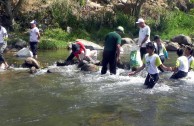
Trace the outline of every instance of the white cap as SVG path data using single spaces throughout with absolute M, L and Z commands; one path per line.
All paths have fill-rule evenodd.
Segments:
M 34 20 L 33 20 L 29 23 L 33 24 L 37 24 L 38 23 Z
M 122 26 L 118 26 L 116 30 L 121 31 L 123 34 L 124 32 L 124 28 Z
M 138 23 L 145 22 L 143 18 L 139 18 L 137 22 L 135 23 Z

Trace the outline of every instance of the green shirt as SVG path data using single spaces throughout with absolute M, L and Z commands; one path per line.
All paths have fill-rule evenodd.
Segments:
M 121 36 L 116 32 L 111 32 L 107 34 L 105 38 L 104 49 L 106 51 L 116 51 L 117 45 L 120 44 L 121 44 Z

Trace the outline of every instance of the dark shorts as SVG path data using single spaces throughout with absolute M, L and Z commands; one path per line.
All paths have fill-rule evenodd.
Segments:
M 159 79 L 159 74 L 149 74 L 148 72 L 148 74 L 144 83 L 144 84 L 146 87 L 147 88 L 153 88 L 155 84 L 156 84 Z
M 162 63 L 164 63 L 165 59 L 165 57 L 166 56 L 162 55 L 160 56 L 159 56 Z M 164 70 L 160 67 L 157 68 L 162 72 L 164 72 Z
M 175 73 L 169 78 L 172 79 L 177 79 L 181 78 L 186 77 L 188 73 L 187 72 L 179 71 Z
M 30 42 L 30 48 L 33 54 L 33 55 L 37 55 L 38 46 L 38 42 Z
M 143 60 L 144 55 L 147 53 L 146 48 L 147 47 L 141 47 L 140 50 L 141 59 Z

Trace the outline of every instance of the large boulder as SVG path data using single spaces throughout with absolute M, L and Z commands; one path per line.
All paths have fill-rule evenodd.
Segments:
M 87 48 L 91 50 L 102 50 L 103 48 L 103 47 L 93 42 L 82 39 L 76 39 L 76 41 L 78 41 L 82 42 L 85 46 Z
M 84 61 L 79 63 L 77 67 L 81 69 L 81 71 L 86 71 L 93 72 L 97 72 L 99 70 L 99 66 L 98 66 L 94 64 L 89 63 L 89 62 L 84 60 Z
M 135 42 L 130 38 L 122 38 L 121 41 L 121 46 L 125 44 L 135 44 Z
M 33 53 L 31 52 L 29 48 L 24 48 L 26 47 L 23 48 L 16 53 L 16 56 L 21 57 L 33 57 Z
M 41 68 L 40 67 L 40 66 L 39 62 L 35 59 L 31 57 L 28 57 L 28 59 L 27 57 L 22 65 L 24 67 L 30 68 L 35 67 L 37 69 Z
M 121 46 L 123 51 L 123 54 L 130 54 L 131 51 L 139 49 L 137 48 L 139 47 L 135 44 L 125 44 Z
M 16 39 L 15 47 L 20 49 L 23 48 L 27 46 L 27 42 L 21 39 Z
M 170 42 L 166 44 L 166 49 L 169 51 L 176 51 L 179 47 L 180 49 L 180 45 L 178 43 L 172 42 Z
M 181 34 L 177 36 L 176 36 L 170 40 L 173 42 L 176 42 L 180 44 L 181 46 L 181 44 L 186 45 L 192 45 L 192 42 L 190 37 L 188 36 L 186 36 Z
M 84 64 L 81 68 L 82 72 L 83 71 L 95 72 L 99 71 L 99 66 L 92 64 Z

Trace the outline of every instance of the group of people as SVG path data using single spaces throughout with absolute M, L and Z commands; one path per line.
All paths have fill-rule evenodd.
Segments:
M 136 23 L 139 27 L 139 37 L 138 42 L 141 58 L 143 65 L 136 69 L 136 70 L 129 73 L 129 76 L 134 75 L 139 72 L 145 68 L 148 73 L 144 85 L 148 88 L 153 88 L 159 79 L 159 71 L 164 72 L 164 70 L 169 71 L 175 71 L 171 78 L 176 79 L 186 77 L 190 69 L 194 69 L 194 59 L 192 55 L 194 50 L 188 46 L 184 49 L 181 48 L 176 51 L 178 56 L 175 67 L 168 67 L 163 64 L 165 59 L 168 59 L 168 53 L 159 35 L 154 35 L 154 42 L 150 42 L 150 35 L 151 31 L 149 26 L 145 22 L 143 18 L 139 18 Z M 116 74 L 117 67 L 117 63 L 120 63 L 121 40 L 121 35 L 124 34 L 124 29 L 122 26 L 118 26 L 115 31 L 111 32 L 106 35 L 104 43 L 104 47 L 101 65 L 102 65 L 101 74 L 106 74 L 109 68 L 110 74 Z M 86 48 L 82 42 L 77 42 L 72 45 L 72 50 L 71 54 L 67 57 L 66 62 L 70 62 L 74 57 L 78 57 L 77 58 L 80 63 L 83 59 L 87 59 L 93 61 L 90 55 L 86 54 Z M 36 26 L 37 22 L 34 20 L 30 22 L 31 26 L 29 41 L 30 41 L 30 47 L 32 52 L 35 59 L 37 58 L 37 50 L 40 37 L 40 33 L 38 28 Z M 7 69 L 8 65 L 3 56 L 3 52 L 7 45 L 7 41 L 8 35 L 6 30 L 0 23 L 0 64 L 4 64 Z
M 194 50 L 190 47 L 188 45 L 185 49 L 181 48 L 178 49 L 177 52 L 178 57 L 176 62 L 176 66 L 174 67 L 168 67 L 163 64 L 164 60 L 169 58 L 168 57 L 168 53 L 159 35 L 155 35 L 154 38 L 154 42 L 150 42 L 150 35 L 151 31 L 149 26 L 147 25 L 146 24 L 143 18 L 139 18 L 137 22 L 136 22 L 140 29 L 139 32 L 139 36 L 138 43 L 140 51 L 142 62 L 143 60 L 143 65 L 135 70 L 136 71 L 129 72 L 129 76 L 135 75 L 137 73 L 146 68 L 147 73 L 148 73 L 146 78 L 144 84 L 147 88 L 153 88 L 159 79 L 159 70 L 164 73 L 164 70 L 168 71 L 172 71 L 174 72 L 172 76 L 169 78 L 176 79 L 186 77 L 189 71 L 189 70 L 194 69 L 194 59 L 192 55 Z M 124 28 L 120 26 L 113 32 L 108 33 L 108 34 L 105 39 L 103 55 L 102 63 L 102 67 L 101 74 L 106 74 L 108 65 L 109 65 L 109 68 L 110 74 L 116 74 L 116 64 L 120 62 L 120 54 L 121 36 L 124 32 Z
M 33 54 L 33 56 L 36 60 L 37 58 L 37 53 L 38 45 L 40 38 L 40 33 L 38 27 L 36 26 L 37 22 L 34 20 L 33 19 L 30 23 L 31 26 L 29 39 L 30 48 Z M 9 66 L 5 59 L 3 55 L 3 53 L 5 50 L 7 46 L 7 42 L 8 36 L 7 29 L 6 31 L 5 27 L 2 26 L 2 22 L 0 22 L 0 68 L 2 68 L 7 69 Z

